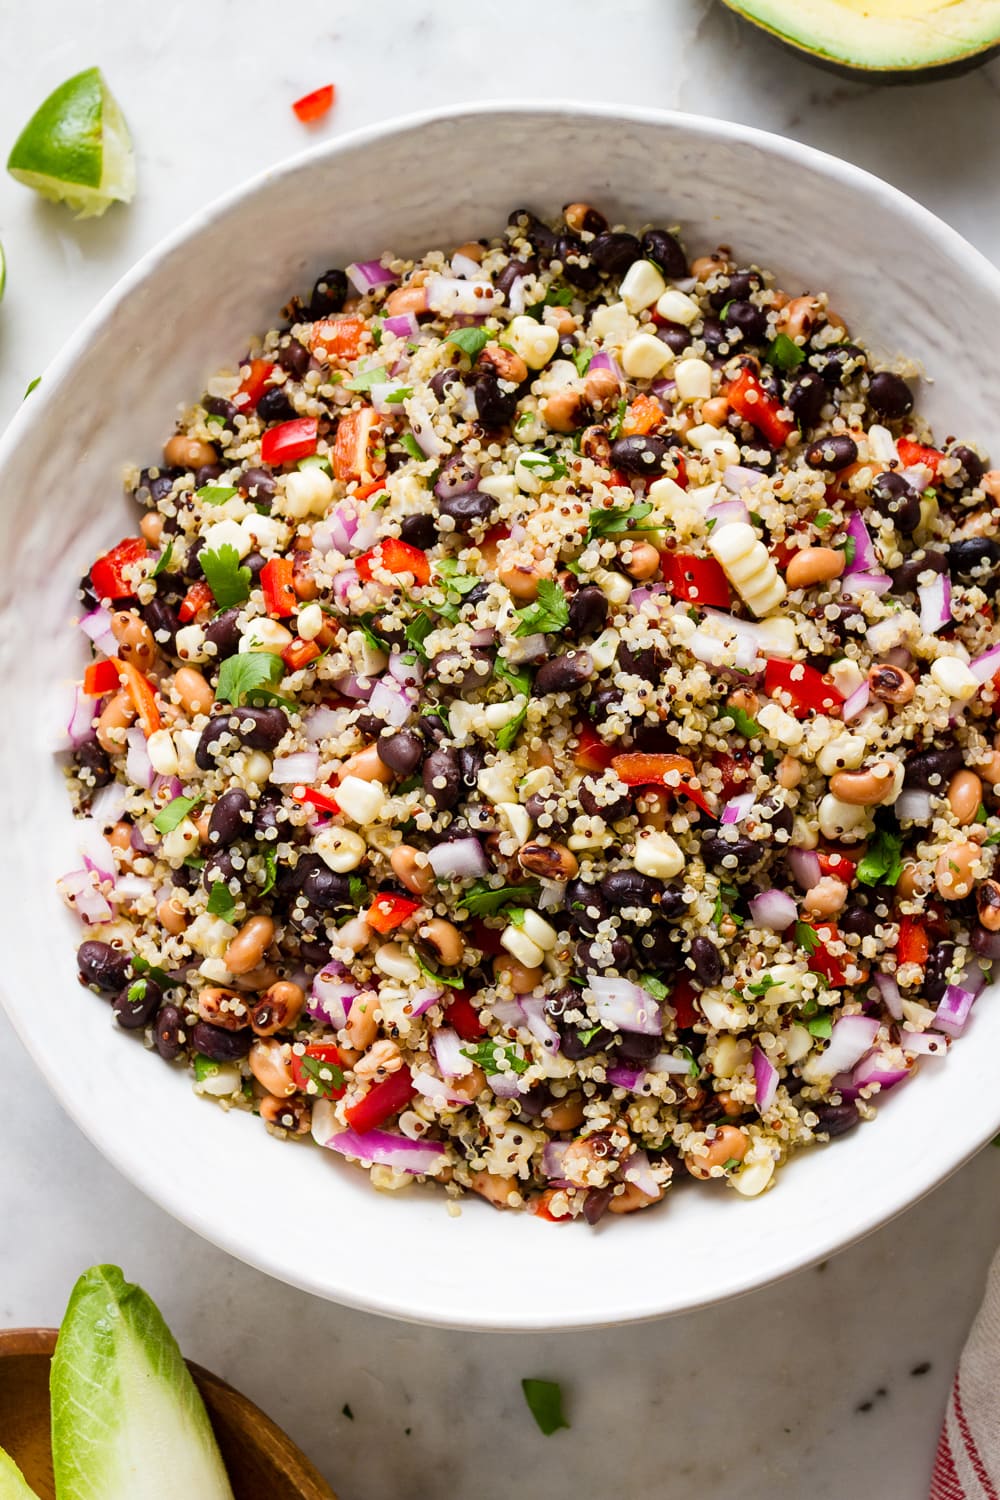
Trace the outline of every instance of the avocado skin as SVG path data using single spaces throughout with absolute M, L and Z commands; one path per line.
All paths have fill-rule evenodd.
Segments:
M 853 81 L 897 85 L 910 85 L 954 78 L 967 74 L 1000 55 L 1000 40 L 986 45 L 983 49 L 939 63 L 910 68 L 891 68 L 871 67 L 833 58 L 813 50 L 808 45 L 778 31 L 745 12 L 735 0 L 723 0 L 724 4 L 743 21 L 783 47 L 810 61 L 825 71 Z

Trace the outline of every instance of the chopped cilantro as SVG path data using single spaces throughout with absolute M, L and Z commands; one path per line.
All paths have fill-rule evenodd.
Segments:
M 462 896 L 459 903 L 472 917 L 494 915 L 510 904 L 520 902 L 532 904 L 539 890 L 535 885 L 527 884 L 494 888 L 485 880 L 477 880 Z
M 474 362 L 490 340 L 492 335 L 484 329 L 479 327 L 466 327 L 451 331 L 447 336 L 445 342 L 455 345 Z
M 139 955 L 133 955 L 131 961 L 132 968 L 135 973 L 146 976 L 165 989 L 172 987 L 175 982 L 165 970 L 151 964 Z
M 424 705 L 421 709 L 421 717 L 434 717 L 438 718 L 447 733 L 450 734 L 450 722 L 447 708 L 442 704 L 437 703 Z
M 374 630 L 369 622 L 374 617 L 370 616 L 366 618 L 362 617 L 355 620 L 355 627 L 360 630 L 369 645 L 378 651 L 391 651 L 391 645 Z
M 570 1425 L 565 1419 L 562 1408 L 562 1394 L 560 1386 L 552 1381 L 532 1378 L 521 1380 L 522 1388 L 526 1402 L 540 1430 L 547 1436 L 562 1428 L 569 1429 Z
M 820 945 L 820 940 L 818 934 L 812 926 L 802 921 L 796 921 L 794 933 L 796 943 L 808 953 L 813 954 Z
M 212 506 L 217 506 L 237 495 L 236 487 L 221 485 L 207 484 L 195 491 L 195 498 L 199 499 Z
M 527 469 L 535 478 L 545 482 L 550 482 L 566 476 L 568 472 L 566 465 L 555 454 L 544 452 L 530 452 L 520 456 L 518 461 L 522 467 Z
M 733 720 L 736 732 L 748 740 L 760 736 L 763 732 L 761 727 L 755 719 L 739 707 L 727 706 L 724 714 Z
M 677 1051 L 688 1060 L 688 1073 L 690 1077 L 697 1079 L 700 1075 L 700 1069 L 697 1061 L 691 1048 L 685 1045 L 679 1045 Z
M 153 820 L 153 825 L 158 832 L 165 834 L 175 830 L 187 815 L 198 803 L 200 799 L 196 797 L 177 796 L 162 808 Z
M 558 306 L 565 307 L 571 305 L 574 299 L 574 293 L 571 287 L 566 286 L 562 287 L 550 287 L 545 296 L 543 306 Z
M 832 525 L 835 519 L 832 513 L 828 510 L 824 509 L 817 513 L 815 520 L 816 526 L 821 529 L 825 529 Z
M 670 991 L 667 985 L 651 974 L 645 974 L 640 977 L 640 985 L 657 1001 L 666 1001 L 669 997 Z
M 746 993 L 756 997 L 760 997 L 766 994 L 771 988 L 775 987 L 777 981 L 769 974 L 765 974 L 760 980 L 747 986 Z
M 351 874 L 349 878 L 349 896 L 351 903 L 356 909 L 361 907 L 368 899 L 368 889 L 366 883 L 361 877 Z
M 776 368 L 786 372 L 794 371 L 805 358 L 805 352 L 786 335 L 781 333 L 776 336 L 767 349 L 766 358 L 767 362 Z
M 418 966 L 422 973 L 429 979 L 452 988 L 464 988 L 466 981 L 464 977 L 447 976 L 433 971 L 418 955 L 415 955 Z
M 857 866 L 857 875 L 860 882 L 867 885 L 886 884 L 895 886 L 902 872 L 902 861 L 900 857 L 902 837 L 878 828 L 865 855 Z
M 174 543 L 173 537 L 168 542 L 166 549 L 162 553 L 149 576 L 156 577 L 165 572 L 168 567 L 173 555 Z
M 316 1085 L 316 1096 L 327 1099 L 336 1097 L 344 1090 L 345 1082 L 343 1071 L 336 1063 L 306 1054 L 296 1059 L 300 1072 L 306 1080 Z
M 401 404 L 413 394 L 413 386 L 402 386 L 386 394 L 383 399 L 385 404 Z
M 406 640 L 423 659 L 427 660 L 427 653 L 424 648 L 424 642 L 429 634 L 435 629 L 435 622 L 432 616 L 427 610 L 421 609 L 407 622 L 404 631 Z
M 516 693 L 529 694 L 532 684 L 532 677 L 526 670 L 513 667 L 501 657 L 497 657 L 494 661 L 493 668 L 495 676 L 509 684 Z
M 856 539 L 852 534 L 846 538 L 843 550 L 845 559 L 845 567 L 850 568 L 854 562 L 856 551 Z
M 26 399 L 38 386 L 41 382 L 42 377 L 38 376 L 33 378 L 29 383 L 25 391 L 23 399 Z
M 990 834 L 984 841 L 984 847 L 996 845 L 996 844 L 1000 843 L 1000 831 Z
M 509 750 L 516 740 L 524 724 L 527 714 L 527 704 L 526 706 L 505 723 L 498 732 L 496 739 L 497 748 L 502 752 Z
M 273 889 L 277 876 L 277 859 L 274 849 L 266 848 L 263 854 L 267 875 L 265 882 L 259 894 L 266 895 Z
M 216 881 L 212 885 L 207 906 L 208 914 L 219 917 L 230 924 L 234 922 L 236 911 L 236 904 L 228 885 L 222 881 Z
M 615 416 L 609 426 L 609 434 L 612 439 L 616 439 L 619 437 L 624 420 L 628 405 L 627 397 L 622 396 L 619 401 L 616 410 Z
M 237 706 L 254 698 L 275 701 L 275 696 L 271 690 L 284 674 L 284 665 L 279 657 L 269 652 L 249 652 L 228 657 L 222 664 L 216 689 L 216 700 L 232 703 Z
M 216 550 L 203 549 L 197 557 L 220 610 L 245 602 L 251 593 L 252 577 L 250 570 L 241 565 L 238 550 L 230 544 L 224 544 Z
M 147 986 L 148 980 L 144 977 L 135 980 L 128 986 L 126 994 L 127 1001 L 132 1004 L 137 1004 L 144 1000 L 146 996 Z
M 461 1054 L 478 1066 L 488 1075 L 493 1075 L 505 1070 L 503 1061 L 498 1061 L 498 1054 L 513 1072 L 519 1075 L 527 1071 L 529 1065 L 527 1060 L 519 1055 L 514 1044 L 506 1045 L 494 1038 L 486 1038 L 472 1046 L 461 1048 Z
M 599 1023 L 591 1027 L 581 1030 L 577 1034 L 578 1040 L 584 1047 L 589 1046 L 596 1036 L 601 1032 L 603 1028 Z
M 984 805 L 980 803 L 975 813 L 974 822 L 981 824 L 985 824 L 987 821 L 987 814 Z
M 375 385 L 386 383 L 388 379 L 388 371 L 383 367 L 370 366 L 365 369 L 356 373 L 351 379 L 345 382 L 345 388 L 357 392 L 368 391 Z
M 642 527 L 640 523 L 651 513 L 653 506 L 648 502 L 642 501 L 623 508 L 594 509 L 590 512 L 587 532 L 584 539 L 584 546 L 596 538 L 618 536 L 633 530 L 648 530 L 657 528 Z
M 806 1022 L 807 1029 L 814 1037 L 829 1039 L 832 1033 L 832 1019 L 828 1014 L 816 1016 Z
M 586 373 L 593 357 L 593 350 L 587 346 L 576 350 L 572 357 L 578 373 L 582 376 Z
M 201 1082 L 207 1078 L 217 1076 L 219 1072 L 219 1066 L 218 1062 L 200 1053 L 195 1053 L 193 1060 L 193 1068 L 196 1081 Z
M 542 579 L 539 583 L 536 601 L 518 610 L 519 623 L 515 633 L 516 637 L 525 637 L 538 633 L 553 633 L 562 630 L 568 624 L 569 608 L 566 596 L 559 584 L 549 579 Z
M 418 462 L 423 461 L 426 457 L 413 434 L 408 432 L 401 435 L 399 440 L 409 455 Z

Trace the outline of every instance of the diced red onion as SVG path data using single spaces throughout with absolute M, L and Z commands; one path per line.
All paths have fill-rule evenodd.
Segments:
M 480 264 L 469 257 L 456 252 L 452 257 L 451 264 L 451 269 L 454 274 L 464 279 L 474 279 L 482 275 L 482 269 Z
M 648 1066 L 648 1072 L 672 1075 L 688 1074 L 691 1070 L 691 1059 L 680 1055 L 665 1053 L 661 1053 L 654 1057 Z
M 900 1045 L 904 1050 L 918 1055 L 937 1056 L 943 1056 L 947 1052 L 950 1041 L 949 1037 L 923 1032 L 909 1032 L 904 1030 L 900 1037 Z
M 383 677 L 378 680 L 368 700 L 371 712 L 383 720 L 392 728 L 402 728 L 410 718 L 417 699 L 416 690 L 404 688 L 391 677 Z
M 462 456 L 456 456 L 442 467 L 434 486 L 434 494 L 440 499 L 453 499 L 475 491 L 480 475 L 480 465 L 465 460 Z
M 94 716 L 95 702 L 94 698 L 84 693 L 81 686 L 76 685 L 73 690 L 73 702 L 66 730 L 70 745 L 75 749 L 95 738 Z
M 410 390 L 405 381 L 393 380 L 373 384 L 370 389 L 371 404 L 375 411 L 383 415 L 399 415 L 403 410 L 403 400 L 398 393 Z
M 92 817 L 79 819 L 76 824 L 78 848 L 82 856 L 85 869 L 94 872 L 101 881 L 107 880 L 114 882 L 118 873 L 111 845 L 104 835 L 102 826 Z
M 489 864 L 478 838 L 469 836 L 442 842 L 428 850 L 428 859 L 436 877 L 440 879 L 473 879 L 487 875 L 489 871 Z
M 664 404 L 663 397 L 670 397 L 676 389 L 676 380 L 671 378 L 654 379 L 650 387 L 651 394 L 657 398 L 662 407 Z
M 548 1141 L 543 1149 L 542 1158 L 542 1170 L 545 1176 L 551 1181 L 557 1180 L 563 1184 L 567 1183 L 564 1171 L 564 1163 L 566 1154 L 571 1148 L 574 1143 L 566 1141 Z
M 273 762 L 269 779 L 276 785 L 302 784 L 306 786 L 312 785 L 318 773 L 319 765 L 319 752 L 314 749 L 276 757 Z
M 120 820 L 127 804 L 127 790 L 121 782 L 113 781 L 96 791 L 91 801 L 90 816 L 94 823 L 102 829 L 112 826 Z
M 857 571 L 845 574 L 842 580 L 841 589 L 842 597 L 859 598 L 868 592 L 881 596 L 892 589 L 892 579 L 887 575 Z
M 419 658 L 414 651 L 404 652 L 393 652 L 389 655 L 388 670 L 393 679 L 403 687 L 418 687 L 423 681 L 423 668 Z
M 969 1018 L 976 996 L 971 990 L 953 984 L 948 986 L 936 1009 L 933 1024 L 934 1029 L 944 1032 L 954 1037 L 961 1036 Z
M 336 602 L 345 612 L 349 612 L 349 606 L 348 593 L 360 584 L 359 575 L 354 567 L 350 566 L 343 569 L 336 574 L 333 580 L 333 591 Z
M 416 316 L 410 312 L 405 314 L 395 314 L 385 318 L 383 324 L 383 331 L 397 337 L 406 338 L 414 337 L 419 332 L 419 326 Z
M 397 275 L 383 267 L 379 259 L 351 264 L 346 267 L 346 274 L 362 296 L 376 287 L 394 285 L 400 279 Z
M 872 1047 L 880 1025 L 879 1020 L 859 1015 L 844 1016 L 834 1024 L 828 1045 L 817 1061 L 823 1072 L 832 1075 L 850 1070 Z
M 722 825 L 734 825 L 744 820 L 751 810 L 755 801 L 755 793 L 749 792 L 732 796 L 724 805 L 721 820 Z
M 427 1140 L 415 1142 L 401 1135 L 380 1130 L 371 1130 L 362 1134 L 352 1130 L 343 1130 L 323 1138 L 317 1133 L 316 1106 L 313 1107 L 313 1135 L 319 1144 L 344 1156 L 358 1161 L 365 1166 L 384 1165 L 412 1175 L 432 1174 L 441 1164 L 447 1149 L 443 1143 Z
M 490 1075 L 489 1084 L 496 1097 L 509 1098 L 517 1097 L 522 1091 L 526 1091 L 526 1085 L 522 1085 L 519 1076 L 512 1072 L 498 1072 Z M 518 1057 L 522 1056 L 520 1049 L 516 1049 Z
M 111 630 L 111 613 L 99 606 L 80 619 L 79 625 L 82 630 L 105 657 L 117 657 L 118 644 Z
M 897 1020 L 903 1020 L 902 1000 L 897 981 L 892 975 L 879 973 L 874 976 L 874 982 L 878 989 L 882 1000 L 890 1015 Z
M 411 1080 L 418 1092 L 434 1102 L 443 1103 L 455 1106 L 464 1107 L 470 1103 L 469 1099 L 451 1090 L 445 1081 L 437 1077 L 428 1069 L 412 1068 L 411 1073 Z
M 347 1024 L 352 1004 L 359 992 L 357 986 L 347 981 L 331 968 L 326 968 L 314 976 L 311 991 L 306 1004 L 307 1013 L 314 1019 L 324 1021 L 339 1030 Z
M 94 871 L 82 869 L 66 874 L 56 884 L 63 898 L 69 900 L 80 919 L 89 925 L 113 921 L 114 911 L 104 894 L 96 888 Z
M 432 1048 L 439 1070 L 445 1079 L 465 1076 L 472 1070 L 472 1061 L 463 1055 L 463 1041 L 453 1029 L 444 1026 L 432 1034 Z
M 856 573 L 869 574 L 878 572 L 879 562 L 873 541 L 860 511 L 854 510 L 850 515 L 847 526 L 848 537 L 854 541 L 853 559 L 846 570 L 846 577 Z
M 756 1092 L 756 1102 L 758 1110 L 762 1115 L 774 1103 L 779 1082 L 779 1072 L 760 1047 L 755 1045 L 752 1052 L 752 1062 Z
M 784 931 L 796 921 L 798 913 L 796 903 L 792 896 L 782 890 L 772 889 L 760 893 L 750 900 L 749 907 L 754 923 L 757 927 L 776 932 Z
M 588 366 L 587 373 L 600 370 L 607 370 L 613 373 L 620 385 L 624 386 L 626 382 L 622 371 L 619 365 L 612 355 L 606 351 L 602 350 L 593 355 Z
M 910 1076 L 910 1070 L 904 1067 L 890 1065 L 880 1051 L 876 1050 L 860 1062 L 853 1072 L 851 1082 L 855 1089 L 864 1088 L 877 1083 L 883 1093 L 904 1081 Z
M 307 741 L 314 744 L 324 739 L 339 734 L 345 726 L 348 710 L 332 708 L 322 705 L 308 711 L 303 720 L 303 730 Z
M 154 894 L 154 883 L 151 879 L 129 872 L 123 872 L 118 878 L 115 884 L 115 895 L 117 900 L 124 902 L 136 902 Z
M 661 1187 L 653 1175 L 648 1156 L 644 1150 L 636 1149 L 625 1163 L 621 1174 L 624 1180 L 632 1184 L 649 1197 L 658 1198 L 661 1194 Z
M 971 947 L 979 956 L 993 960 L 1000 959 L 1000 932 L 992 932 L 978 924 L 973 928 L 971 938 Z
M 996 644 L 969 662 L 969 668 L 979 682 L 984 683 L 991 680 L 1000 673 L 1000 644 Z
M 642 585 L 631 590 L 630 598 L 630 607 L 635 610 L 639 610 L 649 599 L 666 595 L 666 585 L 660 584 Z
M 334 679 L 334 686 L 344 696 L 355 700 L 366 701 L 370 698 L 374 690 L 377 678 L 371 677 L 366 677 L 351 673 L 347 673 L 338 678 Z
M 510 1001 L 495 1001 L 491 1003 L 490 1009 L 496 1021 L 504 1028 L 520 1029 L 524 1024 L 524 1015 L 519 1001 L 515 999 Z
M 130 846 L 135 852 L 145 855 L 153 855 L 156 851 L 156 844 L 150 845 L 144 838 L 138 824 L 134 824 L 131 829 L 130 838 Z M 173 801 L 172 796 L 163 801 Z
M 988 976 L 984 972 L 978 959 L 973 959 L 964 969 L 958 981 L 961 987 L 971 991 L 977 999 L 988 983 Z
M 527 1029 L 531 1035 L 545 1050 L 554 1053 L 559 1050 L 560 1043 L 559 1034 L 545 1017 L 545 998 L 539 996 L 525 995 L 520 1000 L 520 1006 Z
M 728 523 L 741 522 L 745 523 L 749 521 L 749 512 L 743 502 L 739 500 L 728 500 L 717 502 L 710 506 L 706 512 L 706 520 L 715 520 L 717 530 Z
M 493 311 L 497 298 L 497 291 L 488 280 L 464 280 L 443 275 L 430 275 L 425 284 L 430 311 L 448 316 L 459 314 L 483 316 Z
M 951 581 L 948 573 L 936 573 L 930 583 L 918 585 L 917 592 L 920 603 L 920 626 L 923 633 L 932 635 L 951 621 Z
M 859 686 L 852 691 L 844 701 L 842 712 L 843 722 L 849 722 L 855 718 L 867 707 L 870 700 L 870 684 L 866 677 Z
M 928 790 L 917 788 L 906 788 L 900 794 L 893 806 L 894 816 L 900 821 L 913 821 L 920 824 L 929 823 L 932 815 L 933 794 Z
M 645 989 L 623 978 L 607 976 L 591 976 L 588 987 L 593 996 L 600 1021 L 607 1028 L 657 1036 L 662 1032 L 662 1019 L 659 1005 Z
M 541 661 L 548 655 L 548 647 L 545 634 L 538 633 L 523 637 L 515 637 L 505 642 L 504 655 L 507 662 L 516 665 Z
M 131 727 L 126 732 L 127 752 L 125 770 L 127 778 L 132 784 L 141 788 L 148 789 L 152 786 L 156 774 L 149 758 L 145 735 L 139 727 Z
M 723 485 L 732 492 L 738 494 L 744 489 L 756 483 L 763 477 L 760 471 L 741 465 L 729 465 L 724 470 L 722 476 Z
M 818 855 L 812 850 L 790 846 L 786 854 L 787 863 L 796 882 L 803 891 L 811 890 L 823 878 Z
M 442 991 L 432 988 L 422 988 L 412 998 L 412 1008 L 409 1013 L 414 1018 L 424 1014 L 442 999 Z
M 606 1078 L 613 1086 L 621 1088 L 633 1093 L 649 1093 L 649 1087 L 645 1070 L 620 1063 L 607 1068 Z

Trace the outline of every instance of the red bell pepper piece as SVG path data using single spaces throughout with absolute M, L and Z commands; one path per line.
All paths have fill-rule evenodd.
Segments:
M 654 785 L 662 787 L 676 795 L 684 794 L 709 816 L 717 816 L 707 801 L 695 774 L 693 764 L 687 757 L 672 753 L 629 752 L 613 756 L 611 765 L 621 780 L 631 787 Z
M 700 1019 L 695 1004 L 696 992 L 690 980 L 685 977 L 678 980 L 671 993 L 669 1001 L 675 1012 L 675 1024 L 678 1029 L 688 1029 Z
M 393 1116 L 398 1115 L 414 1096 L 416 1092 L 409 1067 L 404 1065 L 401 1069 L 370 1089 L 361 1100 L 346 1110 L 346 1117 L 351 1127 L 360 1133 L 376 1128 Z
M 125 538 L 95 562 L 90 571 L 91 582 L 98 599 L 116 600 L 130 596 L 135 593 L 135 582 L 126 576 L 138 561 L 147 557 L 149 548 L 143 538 Z
M 552 1204 L 556 1196 L 565 1191 L 557 1188 L 551 1188 L 543 1191 L 530 1199 L 527 1205 L 527 1212 L 548 1222 L 555 1223 L 571 1222 L 573 1217 L 568 1201 L 564 1199 L 566 1205 L 563 1212 L 558 1214 L 553 1211 Z
M 344 1063 L 339 1049 L 334 1044 L 313 1044 L 306 1047 L 304 1055 L 299 1055 L 293 1049 L 290 1059 L 292 1078 L 297 1088 L 303 1092 L 309 1092 L 310 1082 L 316 1086 L 315 1097 L 338 1099 L 347 1091 L 343 1077 Z
M 373 445 L 373 435 L 378 429 L 379 417 L 372 407 L 364 407 L 341 417 L 337 428 L 332 461 L 335 478 L 343 481 L 362 480 L 369 483 L 373 477 L 371 449 Z
M 481 918 L 475 918 L 470 925 L 475 947 L 481 951 L 485 956 L 491 958 L 504 955 L 506 951 L 500 941 L 503 929 L 488 926 Z
M 214 604 L 214 595 L 209 585 L 203 581 L 197 581 L 187 591 L 178 609 L 178 618 L 183 625 L 195 619 L 202 610 Z
M 903 915 L 899 920 L 899 933 L 896 950 L 898 964 L 914 963 L 923 966 L 926 962 L 929 951 L 929 939 L 925 924 L 921 918 Z
M 823 851 L 819 850 L 817 855 L 822 875 L 836 878 L 849 886 L 853 882 L 856 871 L 856 863 L 837 851 Z
M 662 569 L 668 589 L 675 599 L 695 604 L 729 610 L 731 602 L 729 583 L 722 567 L 715 558 L 702 558 L 686 554 L 666 553 L 661 556 Z
M 395 575 L 410 573 L 418 585 L 428 584 L 430 577 L 430 565 L 425 553 L 420 549 L 395 537 L 384 539 L 371 549 L 357 558 L 355 564 L 359 576 L 366 581 L 372 581 L 376 567 Z
M 292 788 L 292 799 L 303 805 L 308 805 L 317 811 L 335 815 L 340 813 L 341 809 L 333 796 L 319 788 L 311 788 L 297 785 Z
M 254 409 L 264 393 L 275 367 L 274 363 L 261 357 L 249 360 L 248 373 L 233 397 L 233 403 L 243 412 Z
M 322 118 L 330 109 L 334 101 L 335 89 L 333 84 L 327 84 L 305 95 L 293 102 L 292 107 L 296 115 L 302 123 L 311 124 Z
M 722 778 L 722 800 L 727 801 L 744 790 L 750 777 L 753 757 L 748 750 L 740 750 L 732 753 L 716 752 L 712 757 L 712 762 L 720 771 Z
M 98 697 L 117 690 L 119 686 L 119 667 L 116 659 L 106 659 L 92 662 L 86 668 L 83 681 L 83 691 L 86 696 Z
M 114 661 L 120 677 L 125 677 L 125 688 L 135 708 L 140 725 L 147 737 L 161 728 L 162 722 L 153 685 L 131 662 L 115 658 Z
M 773 448 L 783 446 L 792 432 L 796 430 L 796 423 L 781 416 L 782 404 L 768 393 L 755 374 L 749 368 L 743 368 L 727 388 L 726 392 L 730 405 L 742 419 L 754 426 Z
M 665 420 L 664 410 L 655 398 L 647 394 L 640 394 L 631 403 L 625 412 L 620 431 L 620 436 L 644 435 L 655 431 L 663 425 Z
M 930 469 L 933 477 L 937 477 L 940 466 L 945 457 L 944 453 L 932 447 L 904 437 L 899 439 L 896 445 L 900 460 L 904 468 L 923 465 Z
M 765 672 L 765 693 L 773 699 L 780 694 L 779 700 L 796 718 L 805 718 L 810 712 L 834 714 L 842 707 L 844 699 L 837 689 L 827 682 L 819 671 L 805 663 L 767 658 Z
M 310 350 L 320 363 L 326 363 L 334 359 L 348 361 L 358 358 L 368 326 L 364 319 L 354 316 L 340 316 L 319 321 L 314 324 L 309 337 Z
M 291 559 L 282 557 L 270 558 L 261 570 L 259 578 L 263 592 L 266 611 L 273 618 L 286 617 L 294 613 L 297 606 L 297 596 L 295 592 L 293 578 L 293 563 Z
M 831 954 L 825 944 L 837 940 L 839 936 L 836 926 L 828 921 L 821 924 L 807 923 L 801 924 L 812 928 L 819 940 L 813 951 L 808 954 L 807 967 L 813 972 L 823 975 L 832 986 L 841 988 L 846 982 L 846 977 L 839 958 Z
M 596 731 L 589 723 L 584 722 L 575 727 L 578 744 L 573 756 L 574 764 L 581 769 L 600 772 L 608 768 L 617 753 L 615 747 L 605 744 Z
M 385 490 L 385 480 L 380 478 L 366 484 L 360 485 L 352 492 L 354 500 L 363 500 L 369 498 L 379 492 Z
M 479 1013 L 472 1004 L 469 995 L 460 992 L 444 1009 L 445 1022 L 452 1027 L 462 1040 L 470 1043 L 479 1040 L 486 1032 L 486 1028 L 480 1019 Z
M 686 460 L 683 454 L 675 450 L 671 454 L 675 467 L 676 472 L 674 477 L 676 482 L 679 487 L 686 490 L 688 487 L 688 481 Z
M 377 894 L 365 915 L 366 923 L 380 933 L 386 934 L 397 928 L 420 909 L 422 903 L 388 891 Z
M 307 665 L 321 655 L 321 650 L 315 640 L 307 641 L 297 637 L 281 653 L 283 661 L 290 671 L 296 671 Z
M 261 440 L 261 461 L 269 465 L 280 465 L 297 461 L 316 452 L 318 438 L 318 426 L 316 417 L 301 417 L 266 429 Z

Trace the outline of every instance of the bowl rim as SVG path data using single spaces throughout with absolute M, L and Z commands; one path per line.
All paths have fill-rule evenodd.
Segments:
M 396 115 L 331 138 L 268 166 L 205 204 L 141 255 L 87 314 L 45 368 L 34 401 L 24 401 L 0 436 L 0 474 L 24 432 L 38 421 L 53 392 L 71 373 L 78 357 L 126 298 L 147 280 L 176 248 L 270 184 L 309 168 L 311 164 L 436 124 L 490 116 L 580 117 L 667 128 L 707 142 L 755 147 L 770 157 L 833 179 L 849 190 L 883 198 L 947 256 L 964 264 L 971 275 L 989 286 L 1000 305 L 1000 269 L 925 205 L 866 169 L 814 147 L 753 126 L 677 110 L 561 98 L 508 100 L 500 97 Z M 404 1321 L 446 1328 L 489 1331 L 560 1330 L 605 1327 L 648 1321 L 713 1305 L 779 1281 L 851 1246 L 922 1200 L 976 1154 L 1000 1130 L 1000 1098 L 992 1127 L 973 1138 L 957 1138 L 932 1161 L 928 1179 L 914 1192 L 912 1181 L 887 1182 L 882 1199 L 853 1221 L 844 1233 L 832 1230 L 805 1252 L 792 1249 L 763 1268 L 744 1264 L 718 1278 L 710 1292 L 692 1293 L 679 1301 L 643 1293 L 629 1309 L 610 1317 L 580 1308 L 496 1317 L 487 1306 L 469 1316 L 420 1300 L 419 1293 L 403 1298 L 383 1289 L 363 1291 L 281 1265 L 270 1254 L 242 1245 L 225 1224 L 211 1221 L 176 1181 L 150 1182 L 140 1155 L 130 1152 L 128 1132 L 115 1132 L 100 1115 L 65 1095 L 43 1048 L 34 1046 L 1 980 L 0 1001 L 15 1031 L 63 1109 L 108 1162 L 147 1197 L 190 1230 L 233 1257 L 285 1283 L 342 1305 Z

